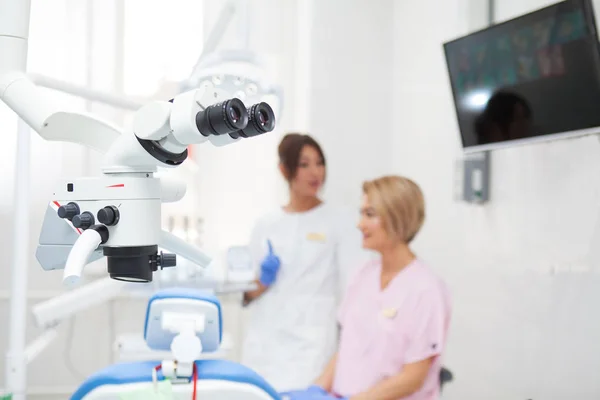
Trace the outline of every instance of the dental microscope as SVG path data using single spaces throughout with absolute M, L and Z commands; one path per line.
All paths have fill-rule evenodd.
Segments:
M 161 203 L 179 201 L 185 193 L 185 184 L 167 177 L 155 177 L 158 168 L 176 168 L 188 158 L 188 145 L 208 142 L 215 146 L 226 146 L 272 131 L 275 126 L 275 116 L 272 108 L 265 101 L 247 107 L 239 98 L 231 98 L 228 93 L 209 83 L 205 83 L 199 88 L 182 93 L 167 101 L 153 101 L 144 106 L 135 113 L 131 127 L 124 131 L 90 114 L 61 111 L 21 72 L 0 75 L 0 99 L 5 103 L 44 139 L 78 143 L 104 153 L 101 176 L 72 179 L 58 183 L 46 211 L 36 253 L 37 259 L 44 270 L 64 269 L 63 283 L 72 286 L 78 284 L 85 265 L 102 257 L 107 257 L 108 274 L 114 279 L 132 282 L 149 282 L 158 269 L 176 266 L 176 253 L 201 266 L 207 266 L 211 259 L 200 250 L 161 228 Z M 159 248 L 172 253 L 159 252 Z

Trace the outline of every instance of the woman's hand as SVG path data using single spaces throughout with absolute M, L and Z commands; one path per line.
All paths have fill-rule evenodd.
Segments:
M 261 296 L 275 281 L 281 265 L 279 257 L 274 253 L 272 244 L 269 239 L 267 242 L 268 246 L 268 253 L 261 263 L 261 268 L 259 278 L 256 282 L 258 288 L 244 293 L 243 305 L 245 306 L 249 304 L 254 300 Z
M 268 253 L 261 263 L 261 271 L 259 280 L 261 284 L 267 287 L 271 286 L 275 281 L 280 268 L 281 264 L 279 257 L 274 253 L 271 241 L 269 240 L 267 241 L 268 247 Z

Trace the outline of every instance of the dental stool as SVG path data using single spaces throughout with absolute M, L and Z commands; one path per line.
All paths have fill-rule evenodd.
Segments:
M 213 352 L 218 350 L 222 337 L 222 319 L 220 302 L 216 297 L 189 289 L 168 289 L 156 293 L 149 301 L 146 314 L 144 337 L 146 342 L 151 349 L 172 352 L 174 359 L 116 364 L 106 368 L 88 378 L 72 396 L 70 400 L 106 400 L 166 398 L 181 400 L 199 399 L 214 400 L 280 400 L 279 395 L 266 381 L 253 371 L 237 363 L 225 360 L 196 360 L 202 352 Z M 165 390 L 169 395 L 165 396 Z

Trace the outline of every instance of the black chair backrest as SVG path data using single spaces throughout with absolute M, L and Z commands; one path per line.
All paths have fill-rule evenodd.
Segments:
M 448 369 L 444 367 L 442 367 L 440 371 L 440 386 L 443 390 L 443 386 L 447 383 L 451 382 L 453 380 L 453 376 L 452 372 Z

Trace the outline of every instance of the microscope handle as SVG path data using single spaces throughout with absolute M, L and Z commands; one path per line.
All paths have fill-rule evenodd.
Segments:
M 105 226 L 104 229 L 93 229 L 99 225 L 96 225 L 91 228 L 85 230 L 76 241 L 70 252 L 65 265 L 63 277 L 63 284 L 68 287 L 73 287 L 78 284 L 83 271 L 84 266 L 87 264 L 91 255 L 98 247 L 101 243 L 105 242 L 107 238 L 103 236 L 108 233 Z

